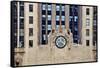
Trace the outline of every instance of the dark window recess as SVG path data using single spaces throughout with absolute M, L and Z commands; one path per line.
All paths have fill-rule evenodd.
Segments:
M 51 21 L 48 21 L 48 25 L 51 25 Z
M 89 8 L 86 8 L 86 15 L 89 15 L 90 13 L 90 12 Z
M 58 21 L 56 21 L 56 25 L 60 25 L 60 22 Z
M 52 30 L 48 30 L 48 35 L 51 31 Z
M 86 40 L 86 46 L 89 46 L 89 40 Z
M 29 28 L 29 36 L 33 36 L 33 28 Z
M 20 16 L 23 17 L 24 17 L 24 6 L 20 6 Z
M 19 36 L 19 39 L 20 47 L 24 47 L 24 36 Z
M 65 11 L 62 11 L 62 16 L 66 15 L 65 14 Z
M 46 40 L 44 38 L 42 34 L 42 44 L 46 45 L 44 44 L 46 44 Z
M 24 24 L 24 19 L 22 19 L 24 18 L 20 19 L 20 24 Z
M 62 21 L 62 25 L 65 25 L 65 21 Z
M 33 40 L 29 40 L 29 47 L 33 47 Z
M 29 24 L 33 24 L 33 16 L 29 16 Z
M 46 25 L 46 21 L 44 20 L 42 20 L 42 25 Z
M 42 10 L 42 14 L 45 15 L 46 14 L 46 10 Z
M 22 1 L 18 3 L 22 6 L 24 5 L 24 2 Z
M 42 34 L 46 34 L 46 30 L 42 30 Z
M 29 5 L 29 12 L 33 12 L 33 5 Z
M 56 11 L 56 15 L 60 15 L 60 11 Z
M 48 15 L 51 15 L 51 11 L 48 11 Z

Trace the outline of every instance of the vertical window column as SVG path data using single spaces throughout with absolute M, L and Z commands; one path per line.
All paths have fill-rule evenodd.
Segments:
M 19 13 L 20 11 L 19 16 L 19 47 L 24 47 L 24 2 L 19 2 Z
M 46 5 L 48 4 L 43 4 L 45 3 L 41 4 L 41 9 L 42 7 L 41 12 L 42 10 L 41 19 L 42 17 L 41 22 L 41 34 L 42 32 L 41 36 L 42 40 L 41 38 L 41 44 L 46 44 L 46 37 L 47 39 L 46 34 L 46 26 L 47 28 L 46 23 L 46 14 L 47 6 Z

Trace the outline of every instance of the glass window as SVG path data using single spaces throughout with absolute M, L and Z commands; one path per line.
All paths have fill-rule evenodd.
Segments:
M 86 46 L 89 46 L 89 40 L 86 40 Z
M 33 36 L 33 28 L 29 28 L 29 36 Z
M 18 48 L 19 47 L 24 47 L 24 41 L 20 41 L 19 44 Z
M 57 15 L 56 17 L 56 21 L 59 21 L 60 20 L 60 16 Z
M 20 24 L 24 24 L 24 19 L 22 17 L 20 20 Z
M 19 29 L 19 34 L 20 36 L 24 36 L 24 29 Z
M 43 40 L 46 40 L 46 35 L 44 33 L 43 38 Z
M 48 25 L 48 30 L 51 30 L 52 28 L 52 26 L 50 25 Z
M 65 29 L 65 25 L 62 25 L 62 29 L 64 30 Z
M 59 30 L 59 25 L 56 25 L 56 30 Z
M 52 6 L 53 5 L 48 5 L 48 10 L 51 10 Z
M 89 15 L 90 13 L 90 12 L 89 8 L 86 8 L 86 15 Z
M 42 4 L 42 10 L 46 10 L 46 4 Z
M 70 18 L 69 21 L 73 21 L 73 16 L 68 17 Z
M 78 29 L 79 28 L 75 27 L 75 31 L 78 31 Z
M 20 6 L 20 16 L 23 17 L 24 17 L 24 6 Z
M 89 29 L 86 29 L 86 36 L 89 36 Z
M 33 16 L 29 16 L 29 24 L 33 24 Z
M 21 5 L 19 6 L 24 6 L 24 2 L 22 1 L 18 3 Z
M 56 5 L 56 11 L 60 11 L 60 5 Z
M 74 21 L 77 22 L 78 22 L 78 16 L 74 16 Z
M 61 7 L 63 12 L 65 10 L 65 6 L 64 6 Z
M 64 20 L 65 22 L 65 16 L 61 16 L 63 22 Z
M 33 47 L 33 40 L 29 40 L 29 47 Z
M 90 19 L 86 19 L 86 26 L 89 26 L 90 24 Z
M 33 12 L 33 5 L 31 3 L 29 6 L 29 12 Z
M 48 15 L 48 20 L 51 20 L 51 15 Z

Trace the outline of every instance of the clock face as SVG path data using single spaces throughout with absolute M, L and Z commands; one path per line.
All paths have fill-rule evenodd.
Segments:
M 64 36 L 58 36 L 55 41 L 56 46 L 59 48 L 64 48 L 66 46 L 67 40 Z

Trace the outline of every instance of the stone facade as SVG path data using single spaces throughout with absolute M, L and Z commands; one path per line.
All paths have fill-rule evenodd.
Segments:
M 34 65 L 49 64 L 66 63 L 81 62 L 98 61 L 95 58 L 93 50 L 94 48 L 92 42 L 93 41 L 92 38 L 93 37 L 92 30 L 93 14 L 93 7 L 81 6 L 80 5 L 80 9 L 81 7 L 80 12 L 83 13 L 78 16 L 81 17 L 79 21 L 83 23 L 79 25 L 83 25 L 82 26 L 80 30 L 81 34 L 80 32 L 81 37 L 82 35 L 81 39 L 82 43 L 76 44 L 77 43 L 73 43 L 73 35 L 70 30 L 69 27 L 69 5 L 65 5 L 65 10 L 66 10 L 65 14 L 66 18 L 65 21 L 66 19 L 65 29 L 63 32 L 62 29 L 59 29 L 57 32 L 55 29 L 55 6 L 57 5 L 53 4 L 52 5 L 52 30 L 49 34 L 48 40 L 48 44 L 44 45 L 41 45 L 40 42 L 40 37 L 41 39 L 40 33 L 41 35 L 40 28 L 41 24 L 40 26 L 41 13 L 40 15 L 41 11 L 40 12 L 41 8 L 41 4 L 39 3 L 33 3 L 25 2 L 24 5 L 24 48 L 16 48 L 14 49 L 15 55 L 14 54 L 15 60 L 14 58 L 15 62 L 15 66 L 17 63 L 19 66 Z M 67 39 L 67 43 L 65 47 L 60 49 L 60 48 L 57 47 L 55 42 L 57 37 L 59 36 L 63 36 Z M 88 27 L 84 26 L 87 24 L 85 24 L 86 22 L 86 18 L 90 18 L 90 26 Z M 89 28 L 90 30 L 90 36 L 88 37 L 86 37 L 86 28 Z M 86 8 L 90 8 L 90 15 L 88 16 L 86 16 L 85 11 L 86 13 Z M 33 24 L 29 24 L 29 16 L 33 16 Z M 29 28 L 33 28 L 33 36 L 29 36 Z M 29 12 L 29 4 L 33 5 L 33 12 Z M 33 40 L 33 47 L 29 47 L 29 40 Z M 87 39 L 90 40 L 90 46 L 86 46 L 86 41 Z M 62 32 L 59 31 L 61 30 Z

